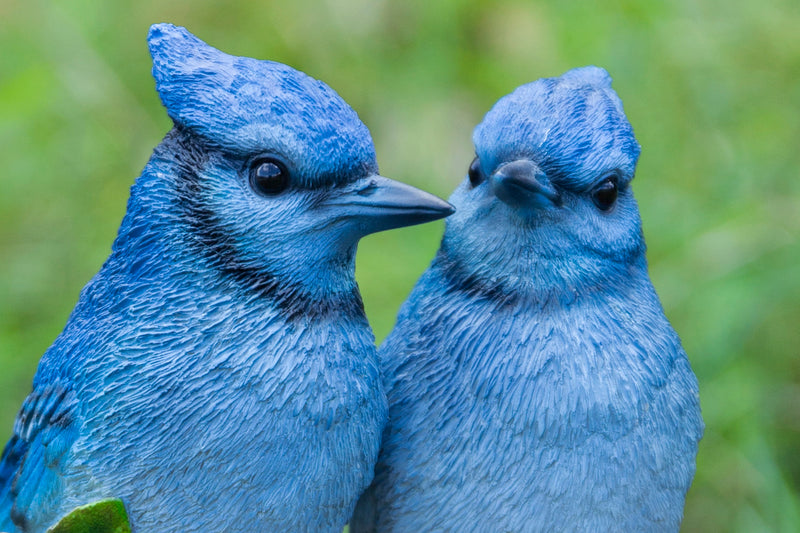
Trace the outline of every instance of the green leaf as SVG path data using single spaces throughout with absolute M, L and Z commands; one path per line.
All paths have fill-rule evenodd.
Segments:
M 47 533 L 131 533 L 131 529 L 123 502 L 118 499 L 106 499 L 78 507 L 64 517 L 54 526 L 48 529 Z

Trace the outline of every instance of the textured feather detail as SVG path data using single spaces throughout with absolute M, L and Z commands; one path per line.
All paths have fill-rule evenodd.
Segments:
M 68 386 L 59 381 L 37 387 L 26 399 L 17 417 L 13 435 L 4 452 L 0 466 L 0 513 L 4 516 L 9 516 L 15 525 L 23 531 L 36 530 L 42 526 L 41 518 L 48 516 L 56 506 L 62 487 L 63 462 L 77 434 L 77 423 L 74 410 L 74 398 Z
M 449 219 L 439 252 L 402 307 L 395 327 L 378 351 L 390 410 L 373 483 L 360 500 L 350 525 L 353 532 L 458 531 L 546 532 L 551 531 L 678 531 L 681 522 L 685 495 L 693 479 L 698 444 L 704 429 L 699 406 L 698 385 L 680 341 L 667 320 L 649 278 L 638 209 L 630 188 L 640 149 L 606 72 L 594 66 L 524 85 L 498 101 L 473 132 L 477 157 L 468 176 L 450 198 L 457 211 Z
M 373 339 L 354 276 L 356 245 L 365 234 L 430 219 L 430 209 L 447 216 L 451 208 L 440 200 L 377 175 L 374 146 L 366 128 L 353 110 L 328 86 L 283 64 L 224 55 L 177 26 L 161 24 L 152 27 L 150 37 L 157 89 L 175 125 L 159 145 L 131 189 L 127 210 L 108 260 L 84 289 L 63 331 L 39 362 L 32 393 L 22 410 L 0 466 L 0 525 L 9 529 L 43 531 L 77 507 L 106 498 L 121 498 L 136 532 L 341 531 L 371 477 L 387 412 Z M 264 190 L 255 179 L 263 164 L 280 169 L 280 191 Z M 388 207 L 371 197 L 395 199 Z
M 166 109 L 175 123 L 190 130 L 211 145 L 221 147 L 230 153 L 248 155 L 270 146 L 270 151 L 310 166 L 313 162 L 306 154 L 323 153 L 327 155 L 323 166 L 312 168 L 298 176 L 306 187 L 323 182 L 331 184 L 339 183 L 354 175 L 365 175 L 376 172 L 374 145 L 368 131 L 355 112 L 327 85 L 282 63 L 228 55 L 206 44 L 183 28 L 167 24 L 153 25 L 148 38 L 157 90 Z

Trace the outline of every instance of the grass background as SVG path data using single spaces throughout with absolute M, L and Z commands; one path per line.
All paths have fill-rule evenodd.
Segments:
M 382 173 L 446 197 L 464 175 L 472 156 L 471 131 L 494 101 L 518 85 L 580 65 L 596 64 L 609 69 L 643 149 L 634 187 L 642 211 L 653 280 L 698 374 L 707 432 L 700 449 L 697 476 L 687 502 L 684 531 L 800 531 L 800 167 L 800 4 L 795 0 L 708 0 L 583 2 L 371 0 L 230 3 L 207 1 L 0 1 L 0 441 L 10 435 L 14 416 L 28 390 L 38 359 L 59 332 L 81 289 L 105 259 L 123 213 L 129 187 L 170 124 L 154 90 L 145 38 L 149 23 L 167 21 L 182 25 L 228 53 L 282 61 L 329 83 L 355 108 L 374 135 Z M 360 246 L 357 272 L 368 314 L 379 340 L 389 332 L 397 309 L 436 250 L 443 225 L 438 223 L 370 236 Z

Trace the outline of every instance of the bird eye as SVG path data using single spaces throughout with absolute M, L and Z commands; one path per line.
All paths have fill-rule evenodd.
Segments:
M 592 193 L 592 198 L 595 204 L 600 210 L 605 211 L 609 210 L 614 204 L 618 195 L 618 181 L 616 176 L 610 176 L 605 179 L 596 187 Z
M 288 173 L 284 165 L 278 160 L 269 158 L 256 160 L 250 169 L 250 182 L 252 189 L 262 196 L 273 196 L 281 192 L 288 186 L 289 178 Z
M 476 187 L 481 184 L 484 180 L 484 176 L 481 170 L 480 165 L 480 160 L 476 156 L 470 165 L 468 172 L 469 179 L 472 187 Z

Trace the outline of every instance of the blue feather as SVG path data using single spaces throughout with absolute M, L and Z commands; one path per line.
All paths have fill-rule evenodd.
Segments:
M 452 212 L 449 203 L 378 175 L 372 139 L 356 114 L 330 87 L 282 64 L 229 56 L 207 45 L 181 28 L 163 23 L 152 27 L 149 37 L 157 89 L 175 125 L 155 151 L 132 189 L 126 214 L 107 262 L 83 290 L 64 330 L 42 358 L 32 387 L 0 464 L 0 528 L 9 531 L 43 531 L 77 506 L 108 498 L 122 498 L 135 531 L 340 531 L 370 480 L 387 411 L 374 344 L 353 272 L 357 241 L 368 233 L 440 218 Z
M 605 70 L 587 67 L 525 85 L 499 100 L 473 132 L 477 156 L 467 178 L 449 199 L 459 210 L 449 219 L 439 252 L 401 309 L 395 327 L 378 351 L 390 408 L 374 482 L 358 503 L 350 531 L 678 531 L 686 493 L 694 475 L 697 446 L 703 432 L 697 382 L 677 336 L 666 319 L 648 275 L 638 209 L 630 187 L 640 149 Z

